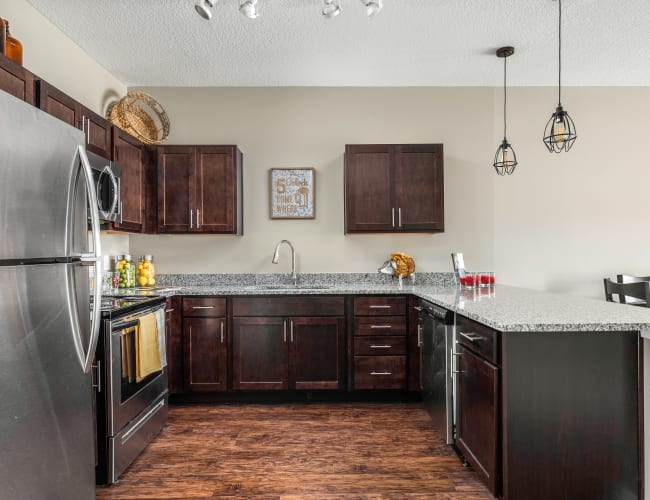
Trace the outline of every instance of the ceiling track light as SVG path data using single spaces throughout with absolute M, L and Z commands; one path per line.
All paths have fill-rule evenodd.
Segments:
M 493 165 L 497 173 L 502 176 L 512 174 L 517 166 L 517 158 L 514 150 L 508 142 L 506 135 L 507 127 L 506 115 L 507 109 L 507 97 L 506 62 L 507 58 L 514 54 L 514 47 L 509 46 L 499 48 L 496 52 L 497 57 L 503 58 L 504 62 L 504 134 L 502 143 L 499 146 L 495 154 Z
M 258 17 L 257 4 L 257 0 L 245 0 L 240 3 L 239 11 L 246 17 L 250 19 L 255 19 Z
M 328 18 L 332 18 L 337 16 L 342 12 L 341 4 L 341 0 L 324 0 L 323 4 L 322 15 Z
M 562 13 L 562 0 L 557 0 L 559 8 L 558 23 L 558 104 L 555 111 L 547 123 L 544 132 L 543 140 L 549 152 L 559 153 L 563 151 L 568 152 L 571 148 L 577 137 L 575 125 L 568 113 L 563 109 L 561 101 L 561 35 Z
M 209 20 L 212 18 L 212 13 L 211 9 L 215 6 L 217 0 L 197 0 L 195 5 L 195 9 L 200 16 L 204 19 Z
M 368 17 L 373 17 L 380 12 L 383 8 L 383 0 L 361 0 L 361 2 L 366 8 L 366 13 Z

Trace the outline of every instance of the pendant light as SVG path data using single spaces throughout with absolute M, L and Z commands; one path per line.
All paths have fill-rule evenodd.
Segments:
M 577 137 L 575 125 L 568 113 L 563 108 L 561 102 L 561 34 L 562 12 L 562 0 L 557 0 L 559 8 L 558 37 L 558 104 L 555 111 L 547 123 L 545 128 L 543 140 L 549 152 L 559 153 L 563 151 L 569 151 Z
M 507 58 L 514 54 L 514 47 L 508 46 L 499 48 L 496 52 L 497 57 L 503 58 L 504 64 L 504 137 L 495 154 L 493 165 L 497 173 L 502 176 L 513 173 L 517 164 L 516 154 L 514 150 L 507 140 L 506 135 L 507 87 L 506 82 L 506 62 Z

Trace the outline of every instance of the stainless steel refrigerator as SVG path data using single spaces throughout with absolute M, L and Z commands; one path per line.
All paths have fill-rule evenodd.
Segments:
M 89 269 L 93 268 L 95 277 L 101 276 L 101 265 L 97 205 L 90 168 L 86 157 L 82 132 L 0 90 L 0 498 L 51 500 L 89 500 L 95 498 L 95 479 L 94 426 L 92 410 L 91 365 L 98 334 L 101 286 L 94 287 L 95 309 L 90 308 Z M 92 228 L 91 237 L 88 232 L 89 220 Z

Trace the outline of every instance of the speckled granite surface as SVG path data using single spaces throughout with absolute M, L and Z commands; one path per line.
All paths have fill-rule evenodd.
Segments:
M 458 313 L 501 331 L 514 332 L 557 331 L 650 331 L 650 308 L 608 303 L 603 300 L 543 292 L 503 285 L 472 290 L 463 290 L 455 287 L 452 273 L 432 273 L 417 280 L 415 285 L 405 283 L 401 290 L 391 277 L 377 274 L 347 274 L 324 274 L 300 275 L 298 289 L 290 285 L 290 276 L 283 275 L 160 275 L 159 280 L 160 285 L 181 287 L 175 290 L 163 291 L 162 294 L 205 295 L 309 295 L 412 294 Z

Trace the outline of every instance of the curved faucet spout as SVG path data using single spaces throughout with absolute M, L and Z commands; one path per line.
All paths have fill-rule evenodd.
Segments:
M 281 240 L 276 246 L 272 261 L 273 264 L 278 264 L 279 258 L 279 251 L 282 244 L 287 244 L 291 250 L 292 262 L 292 271 L 291 269 L 292 275 L 293 285 L 296 286 L 297 284 L 297 277 L 295 269 L 295 250 L 292 244 L 289 240 Z

